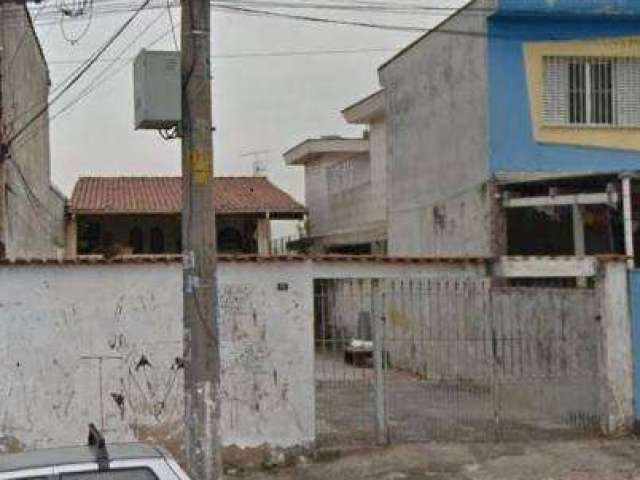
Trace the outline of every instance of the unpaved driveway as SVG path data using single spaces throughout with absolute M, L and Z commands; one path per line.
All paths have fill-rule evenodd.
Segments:
M 355 480 L 362 479 L 387 480 L 542 480 L 640 480 L 640 441 L 630 440 L 616 441 L 588 440 L 590 441 L 489 444 L 422 444 L 392 447 L 387 449 L 362 451 L 345 455 L 333 461 L 299 466 L 283 470 L 242 475 L 246 480 Z

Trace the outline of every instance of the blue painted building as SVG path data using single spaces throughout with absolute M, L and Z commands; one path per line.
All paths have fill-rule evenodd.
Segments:
M 434 254 L 558 254 L 633 253 L 636 220 L 632 205 L 640 206 L 640 190 L 632 179 L 640 167 L 640 0 L 475 0 L 381 67 L 379 74 L 387 96 L 387 117 L 390 159 L 389 245 L 391 253 Z M 407 240 L 418 234 L 425 240 Z M 450 141 L 442 136 L 449 131 Z
M 545 124 L 544 111 L 535 112 L 533 103 L 543 99 L 545 86 L 538 90 L 532 85 L 538 81 L 530 76 L 540 76 L 543 84 L 546 69 L 545 58 L 571 58 L 577 66 L 582 66 L 580 57 L 595 57 L 597 62 L 614 62 L 640 53 L 640 20 L 640 3 L 636 0 L 561 0 L 552 2 L 541 0 L 502 0 L 496 12 L 488 18 L 489 52 L 489 93 L 490 140 L 489 151 L 491 174 L 506 171 L 610 172 L 640 169 L 640 130 L 629 130 L 640 125 L 615 125 L 615 111 L 612 118 L 601 118 L 602 122 L 577 124 L 554 122 L 554 126 Z M 572 87 L 582 87 L 580 80 L 576 78 L 573 86 L 569 84 L 567 75 L 566 96 Z M 615 88 L 616 72 L 615 68 L 607 72 L 612 78 Z M 615 91 L 612 96 L 602 100 L 615 103 Z M 544 129 L 552 129 L 551 135 L 544 135 Z M 636 107 L 640 106 L 640 98 L 635 97 Z M 537 61 L 536 56 L 543 57 L 543 62 Z M 568 69 L 572 65 L 568 62 L 563 65 Z M 614 137 L 608 142 L 607 136 Z

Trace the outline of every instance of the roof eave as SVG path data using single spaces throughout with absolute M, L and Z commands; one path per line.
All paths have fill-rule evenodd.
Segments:
M 384 89 L 380 89 L 372 94 L 343 109 L 341 113 L 346 121 L 351 124 L 368 124 L 385 117 Z
M 420 36 L 378 67 L 378 73 L 385 69 L 391 64 L 403 56 L 426 38 L 435 33 L 451 20 L 469 8 L 469 7 L 478 0 L 468 0 L 465 4 L 443 20 Z
M 177 210 L 106 210 L 84 209 L 71 206 L 69 209 L 69 213 L 76 215 L 93 215 L 97 216 L 112 215 L 179 215 L 181 211 Z
M 123 216 L 152 215 L 180 215 L 181 211 L 162 211 L 158 210 L 148 211 L 110 210 L 93 210 L 69 208 L 69 213 L 73 215 L 96 216 L 100 216 L 119 215 Z M 244 209 L 216 211 L 216 215 L 222 215 L 226 216 L 233 215 L 256 215 L 287 216 L 303 218 L 307 212 L 303 207 L 291 210 L 285 209 L 262 209 L 258 210 L 252 209 Z
M 287 151 L 283 154 L 286 164 L 290 166 L 304 165 L 310 161 L 315 159 L 319 156 L 327 154 L 344 155 L 366 153 L 369 151 L 369 144 L 367 139 L 361 138 L 320 138 L 318 139 L 308 139 Z

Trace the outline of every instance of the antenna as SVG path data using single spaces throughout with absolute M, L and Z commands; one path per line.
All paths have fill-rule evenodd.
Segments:
M 267 161 L 260 157 L 272 152 L 272 150 L 257 150 L 253 151 L 246 152 L 239 156 L 242 158 L 253 157 L 254 159 L 252 163 L 252 174 L 255 176 L 267 176 L 268 172 Z

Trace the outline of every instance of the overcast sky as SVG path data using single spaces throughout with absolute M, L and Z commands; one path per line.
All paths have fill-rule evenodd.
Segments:
M 281 153 L 305 138 L 331 134 L 360 135 L 361 128 L 345 125 L 339 110 L 378 89 L 377 66 L 420 34 L 413 32 L 399 32 L 350 26 L 328 25 L 292 20 L 213 11 L 214 122 L 218 131 L 214 134 L 216 175 L 234 175 L 251 174 L 253 158 L 248 152 L 269 151 L 259 157 L 266 165 L 271 180 L 299 200 L 304 201 L 302 169 L 284 166 Z M 86 78 L 52 108 L 52 116 L 87 85 L 109 76 L 108 81 L 68 111 L 52 121 L 51 130 L 53 182 L 69 195 L 78 175 L 180 174 L 179 141 L 163 141 L 156 132 L 134 131 L 132 69 L 130 61 L 118 61 L 106 75 L 99 75 L 110 63 L 102 62 L 93 67 Z M 70 62 L 86 58 L 119 27 L 128 15 L 95 15 L 86 34 L 77 44 L 72 45 L 64 38 L 60 24 L 36 20 L 38 33 L 48 59 L 53 89 L 79 64 Z M 123 55 L 129 58 L 171 29 L 167 10 L 155 8 L 143 13 L 131 27 L 105 55 L 107 59 L 113 58 L 150 24 L 155 22 Z M 296 9 L 286 11 L 290 13 L 399 25 L 428 27 L 439 21 L 443 12 L 415 15 Z M 293 55 L 284 52 L 298 52 L 357 49 L 384 49 L 384 51 Z M 64 23 L 65 31 L 71 36 L 85 28 L 85 20 Z M 153 49 L 174 49 L 171 34 L 166 34 Z M 428 5 L 449 6 L 462 3 L 454 0 L 434 0 Z M 275 53 L 279 56 L 228 56 L 236 54 Z M 178 29 L 180 10 L 174 7 L 173 13 Z

